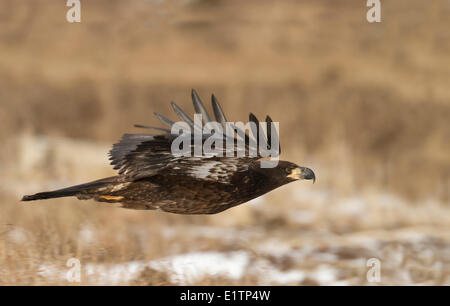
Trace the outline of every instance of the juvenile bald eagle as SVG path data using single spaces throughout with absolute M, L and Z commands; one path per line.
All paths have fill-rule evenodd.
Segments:
M 287 161 L 279 161 L 276 167 L 270 168 L 261 167 L 261 155 L 250 156 L 248 148 L 249 133 L 239 134 L 247 140 L 245 153 L 243 157 L 211 156 L 175 156 L 170 149 L 175 137 L 171 130 L 163 128 L 135 125 L 140 128 L 150 128 L 159 131 L 159 135 L 147 134 L 125 134 L 119 142 L 114 144 L 110 152 L 111 163 L 119 173 L 115 176 L 50 192 L 43 192 L 22 197 L 22 201 L 28 201 L 73 196 L 83 200 L 88 199 L 111 203 L 121 203 L 123 208 L 151 210 L 158 210 L 180 214 L 215 214 L 253 199 L 281 186 L 296 180 L 315 180 L 314 171 Z M 203 124 L 212 121 L 197 93 L 192 89 L 192 98 L 196 114 L 202 114 Z M 212 94 L 212 106 L 216 121 L 225 128 L 227 120 L 216 98 Z M 172 102 L 173 109 L 183 122 L 195 130 L 195 123 L 182 109 Z M 271 119 L 267 115 L 267 143 L 271 143 Z M 156 113 L 155 114 L 161 121 L 171 127 L 176 123 Z M 259 125 L 258 119 L 250 112 L 249 120 Z M 258 145 L 262 135 L 258 135 L 258 129 L 253 137 Z

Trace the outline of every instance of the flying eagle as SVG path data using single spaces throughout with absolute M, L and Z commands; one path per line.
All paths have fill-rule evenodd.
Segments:
M 73 196 L 81 200 L 92 199 L 100 202 L 121 203 L 124 208 L 162 211 L 180 214 L 215 214 L 260 196 L 283 185 L 298 180 L 315 180 L 315 174 L 311 169 L 286 161 L 279 161 L 276 167 L 261 167 L 262 160 L 261 155 L 249 156 L 249 145 L 246 141 L 245 156 L 179 156 L 172 153 L 171 146 L 176 136 L 171 129 L 136 125 L 139 128 L 150 128 L 159 131 L 158 135 L 150 134 L 124 134 L 120 142 L 114 144 L 109 153 L 112 167 L 118 170 L 118 175 L 79 185 L 53 191 L 24 196 L 21 201 L 28 201 Z M 195 90 L 192 90 L 192 98 L 196 115 L 201 113 L 204 123 L 212 122 L 211 118 Z M 212 95 L 212 106 L 217 124 L 224 126 L 228 123 L 220 105 L 214 95 Z M 172 102 L 172 107 L 183 123 L 195 129 L 196 124 L 182 109 Z M 171 128 L 176 123 L 155 112 L 156 117 Z M 268 143 L 271 143 L 271 118 L 266 117 Z M 265 137 L 257 131 L 252 134 L 257 143 Z M 256 124 L 261 124 L 251 112 L 248 119 Z M 250 142 L 250 133 L 240 133 L 241 137 Z M 236 134 L 243 131 L 234 126 Z M 202 144 L 207 140 L 202 138 Z M 223 134 L 224 138 L 229 137 Z

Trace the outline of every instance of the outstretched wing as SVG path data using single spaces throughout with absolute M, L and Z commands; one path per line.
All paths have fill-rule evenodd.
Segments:
M 110 159 L 114 169 L 118 169 L 120 174 L 131 180 L 136 180 L 159 174 L 170 175 L 186 175 L 200 179 L 227 183 L 235 173 L 247 170 L 250 163 L 255 160 L 260 158 L 259 156 L 249 157 L 249 145 L 258 143 L 257 139 L 261 139 L 258 134 L 258 130 L 253 131 L 251 137 L 235 126 L 231 126 L 235 135 L 227 135 L 223 132 L 220 136 L 224 142 L 227 137 L 232 137 L 236 135 L 245 141 L 245 151 L 242 157 L 237 157 L 237 140 L 234 141 L 234 147 L 228 148 L 224 145 L 222 157 L 212 156 L 204 156 L 198 157 L 194 155 L 194 136 L 192 132 L 191 144 L 191 156 L 176 156 L 172 154 L 171 149 L 172 141 L 178 136 L 171 133 L 172 126 L 178 124 L 155 112 L 158 119 L 171 129 L 149 126 L 134 125 L 139 128 L 152 129 L 163 133 L 158 135 L 146 134 L 125 134 L 119 143 L 115 143 L 110 153 Z M 195 112 L 202 115 L 202 119 L 204 124 L 212 121 L 207 111 L 195 90 L 192 90 L 192 96 Z M 218 101 L 213 94 L 212 99 L 212 105 L 216 121 L 226 130 L 227 121 Z M 192 131 L 198 127 L 190 117 L 178 106 L 172 101 L 172 107 L 183 123 L 188 124 Z M 271 118 L 267 117 L 267 134 L 270 142 L 270 128 Z M 249 119 L 259 125 L 258 119 L 251 113 Z M 202 144 L 205 140 L 212 135 L 203 135 Z M 225 150 L 234 150 L 233 154 L 227 155 Z

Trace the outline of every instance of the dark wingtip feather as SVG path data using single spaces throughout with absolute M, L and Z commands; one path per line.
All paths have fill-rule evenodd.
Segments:
M 174 102 L 172 100 L 171 105 L 172 107 L 176 113 L 179 117 L 180 119 L 189 124 L 189 126 L 194 127 L 194 123 L 192 119 Z
M 267 115 L 265 120 L 266 124 L 267 138 L 267 148 L 271 149 L 271 139 L 272 141 L 271 132 L 271 125 L 272 121 L 270 117 Z
M 191 91 L 191 97 L 195 97 L 196 99 L 200 100 L 199 96 L 196 90 L 192 88 Z
M 259 121 L 257 117 L 252 113 L 250 113 L 249 116 L 249 121 L 255 123 L 257 128 L 257 131 L 259 131 Z
M 151 126 L 136 124 L 134 124 L 134 127 L 139 128 L 148 129 L 152 129 L 165 132 L 165 133 L 169 133 L 170 135 L 170 130 L 163 128 Z
M 272 125 L 273 121 L 269 115 L 267 115 L 266 118 L 267 129 L 268 147 L 270 147 L 272 142 L 271 140 L 272 132 Z M 279 147 L 278 150 L 278 154 L 281 154 L 281 146 L 279 140 L 278 133 L 275 129 L 275 134 L 278 140 Z
M 191 94 L 191 95 L 195 111 L 198 113 L 202 114 L 202 119 L 203 123 L 206 123 L 211 121 L 209 114 L 203 104 L 199 96 L 195 90 L 193 88 Z
M 256 116 L 252 113 L 250 111 L 249 116 L 249 120 L 256 123 L 257 125 L 259 122 L 259 121 Z
M 216 121 L 221 123 L 224 126 L 227 121 L 227 120 L 223 111 L 220 105 L 220 104 L 214 94 L 212 94 L 211 98 L 213 110 L 215 115 Z
M 170 126 L 171 128 L 174 123 L 174 122 L 159 114 L 155 112 L 154 111 L 154 115 L 163 123 L 169 126 L 169 128 Z
M 256 145 L 258 144 L 259 140 L 259 121 L 256 116 L 252 113 L 250 113 L 249 116 L 249 121 L 255 123 L 255 125 L 251 125 L 251 130 L 253 135 L 252 135 L 253 137 L 256 141 Z

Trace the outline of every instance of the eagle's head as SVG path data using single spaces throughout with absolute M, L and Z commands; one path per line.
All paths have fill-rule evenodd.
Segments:
M 277 185 L 283 185 L 293 181 L 300 180 L 313 180 L 313 184 L 315 181 L 315 173 L 310 169 L 306 167 L 299 166 L 293 163 L 286 161 L 279 161 L 276 167 L 270 168 L 266 168 L 260 167 L 257 171 L 272 181 L 277 183 Z

